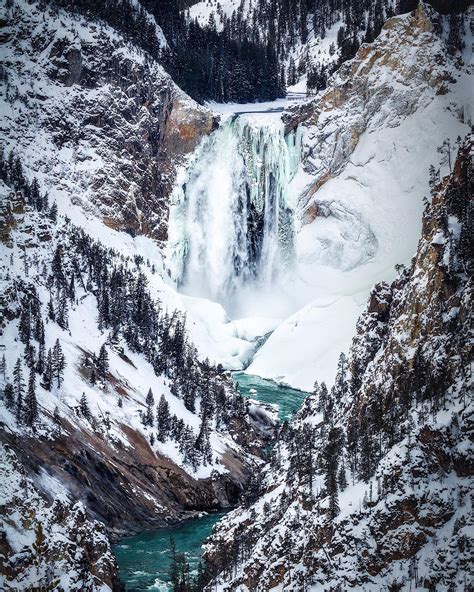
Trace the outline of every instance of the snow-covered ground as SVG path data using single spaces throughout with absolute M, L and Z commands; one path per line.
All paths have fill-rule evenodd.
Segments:
M 259 114 L 260 117 L 265 117 L 265 121 L 276 121 L 280 122 L 281 112 L 285 110 L 289 107 L 297 104 L 302 101 L 302 97 L 289 94 L 287 97 L 274 100 L 275 101 L 266 101 L 255 103 L 219 103 L 212 101 L 207 102 L 206 106 L 214 112 L 219 114 L 224 122 L 229 117 L 238 114 Z
M 63 330 L 56 323 L 48 322 L 46 334 L 46 350 L 53 347 L 59 338 L 66 360 L 66 367 L 64 373 L 64 388 L 54 388 L 50 393 L 38 385 L 38 395 L 41 406 L 52 416 L 56 405 L 60 414 L 82 424 L 83 429 L 90 429 L 88 421 L 76 416 L 72 410 L 78 407 L 81 396 L 85 394 L 93 414 L 103 418 L 107 416 L 114 418 L 109 433 L 111 439 L 127 447 L 131 445 L 121 429 L 121 425 L 127 425 L 150 436 L 154 431 L 142 425 L 140 413 L 146 409 L 145 400 L 147 392 L 151 387 L 157 403 L 161 394 L 165 396 L 171 411 L 197 432 L 201 420 L 197 415 L 187 410 L 182 400 L 173 395 L 170 388 L 171 382 L 162 376 L 157 376 L 149 362 L 141 355 L 133 353 L 125 346 L 125 356 L 110 348 L 109 353 L 111 370 L 121 390 L 127 394 L 122 400 L 121 407 L 117 406 L 118 391 L 114 388 L 93 384 L 85 380 L 81 372 L 84 353 L 97 353 L 107 336 L 95 325 L 98 314 L 95 296 L 78 293 L 78 306 L 69 311 L 69 329 Z M 17 323 L 8 323 L 2 341 L 8 345 L 5 352 L 7 369 L 10 376 L 17 359 L 23 359 L 24 346 L 17 338 L 18 330 Z M 14 265 L 10 265 L 10 273 L 23 276 L 23 264 L 20 254 L 21 246 L 28 238 L 21 226 L 14 234 L 15 249 L 3 249 L 0 259 L 0 267 L 6 268 L 11 256 Z M 155 449 L 180 465 L 184 464 L 175 441 L 157 442 Z M 0 419 L 14 431 L 23 430 L 15 424 L 14 415 L 2 405 L 0 409 Z M 162 294 L 162 281 L 158 274 L 150 274 L 150 287 L 156 295 Z M 194 476 L 201 478 L 208 477 L 212 471 L 222 469 L 216 462 L 215 466 L 200 467 Z M 39 299 L 44 303 L 50 298 L 48 288 L 37 281 Z M 224 439 L 211 437 L 217 455 L 225 451 Z M 122 243 L 121 254 L 127 252 Z M 41 252 L 38 248 L 37 260 L 41 258 Z M 31 270 L 29 277 L 35 277 Z M 174 308 L 178 308 L 179 301 Z

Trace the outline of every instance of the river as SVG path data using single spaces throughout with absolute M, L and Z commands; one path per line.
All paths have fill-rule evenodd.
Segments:
M 309 393 L 288 387 L 280 386 L 274 382 L 260 378 L 261 377 L 241 372 L 233 372 L 233 378 L 234 382 L 242 396 L 250 398 L 266 403 L 277 405 L 279 410 L 279 418 L 282 421 L 290 417 L 292 413 L 299 409 L 303 401 Z
M 113 549 L 119 565 L 121 579 L 125 583 L 127 592 L 136 592 L 145 590 L 167 592 L 171 590 L 168 575 L 171 562 L 170 557 L 170 536 L 174 538 L 177 551 L 184 552 L 192 570 L 196 570 L 202 553 L 201 547 L 203 540 L 209 536 L 215 523 L 222 517 L 225 513 L 216 513 L 202 516 L 185 522 L 178 526 L 162 528 L 121 540 Z
M 192 570 L 197 569 L 202 551 L 201 544 L 211 533 L 213 525 L 225 514 L 215 513 L 192 519 L 178 526 L 161 528 L 122 540 L 113 547 L 119 566 L 121 579 L 125 584 L 127 592 L 152 591 L 171 592 L 168 575 L 170 564 L 170 536 L 174 538 L 178 552 L 184 552 Z M 237 371 L 233 376 L 234 382 L 243 396 L 278 406 L 280 420 L 284 420 L 297 410 L 308 393 L 280 386 L 273 382 Z

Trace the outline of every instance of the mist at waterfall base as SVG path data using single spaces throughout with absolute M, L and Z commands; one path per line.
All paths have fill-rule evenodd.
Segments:
M 300 155 L 300 137 L 295 133 L 284 135 L 281 125 L 269 125 L 267 120 L 259 125 L 245 117 L 234 116 L 203 142 L 176 188 L 170 213 L 168 255 L 167 261 L 171 276 L 182 293 L 219 302 L 232 318 L 265 316 L 283 318 L 307 302 L 309 297 L 301 290 L 295 292 L 292 286 L 295 275 L 294 267 L 295 199 L 288 186 L 297 169 Z

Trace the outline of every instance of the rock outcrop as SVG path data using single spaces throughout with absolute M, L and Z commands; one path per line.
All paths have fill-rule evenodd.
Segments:
M 466 63 L 457 55 L 450 55 L 442 31 L 442 17 L 426 4 L 421 2 L 413 13 L 393 17 L 386 22 L 381 33 L 373 43 L 361 45 L 354 59 L 344 63 L 329 81 L 328 88 L 310 102 L 289 109 L 283 116 L 287 132 L 300 125 L 303 132 L 303 166 L 305 171 L 314 177 L 301 199 L 303 223 L 310 223 L 318 214 L 317 202 L 311 201 L 314 195 L 323 184 L 340 173 L 348 162 L 363 133 L 376 130 L 380 127 L 396 127 L 404 119 L 417 110 L 421 110 L 435 100 L 437 95 L 449 93 L 456 84 L 462 84 L 463 73 L 472 71 L 472 64 Z M 469 11 L 461 16 L 463 27 L 469 27 Z M 466 93 L 466 108 L 469 100 Z
M 70 201 L 99 216 L 111 227 L 134 234 L 145 234 L 163 242 L 167 235 L 168 199 L 177 169 L 202 138 L 218 125 L 211 113 L 198 105 L 183 93 L 157 63 L 105 25 L 88 21 L 81 17 L 44 4 L 15 0 L 10 8 L 2 7 L 2 85 L 2 140 L 7 150 L 13 149 L 22 155 L 23 164 L 40 179 L 42 185 L 66 212 Z
M 82 500 L 90 516 L 104 526 L 107 533 L 114 541 L 121 537 L 172 524 L 204 511 L 210 512 L 236 506 L 252 470 L 242 457 L 230 451 L 223 461 L 229 472 L 202 479 L 195 478 L 166 457 L 154 451 L 143 434 L 127 425 L 120 426 L 129 442 L 126 446 L 110 442 L 102 434 L 87 430 L 64 417 L 61 421 L 61 432 L 53 438 L 38 438 L 33 435 L 12 435 L 0 428 L 0 441 L 14 451 L 26 475 L 42 474 L 59 483 L 70 493 L 72 499 Z M 39 491 L 48 496 L 48 490 L 42 491 L 40 483 Z
M 56 482 L 58 490 L 53 499 L 47 500 L 40 493 L 11 448 L 2 444 L 0 448 L 0 482 L 2 526 L 2 536 L 0 540 L 0 554 L 2 558 L 2 566 L 0 574 L 0 584 L 3 590 L 15 591 L 28 590 L 108 591 L 121 592 L 123 588 L 118 576 L 118 568 L 104 526 L 100 523 L 89 518 L 82 503 L 75 502 L 66 495 L 60 483 Z

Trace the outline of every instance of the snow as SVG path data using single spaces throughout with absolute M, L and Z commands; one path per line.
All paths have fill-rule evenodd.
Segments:
M 101 419 L 108 415 L 111 420 L 111 427 L 107 434 L 109 440 L 127 447 L 131 446 L 121 424 L 129 426 L 149 439 L 154 430 L 143 426 L 139 412 L 146 410 L 145 399 L 148 389 L 152 389 L 156 403 L 163 394 L 173 413 L 198 434 L 201 423 L 199 416 L 186 409 L 182 400 L 172 394 L 169 381 L 162 376 L 157 376 L 150 363 L 123 344 L 123 356 L 109 346 L 110 371 L 116 382 L 104 386 L 99 382 L 94 385 L 83 377 L 81 370 L 84 353 L 98 353 L 100 346 L 106 341 L 108 333 L 100 330 L 97 325 L 98 314 L 95 296 L 83 293 L 77 285 L 77 303 L 69 312 L 69 329 L 64 331 L 55 322 L 48 322 L 45 329 L 46 349 L 53 347 L 58 338 L 66 359 L 63 384 L 49 392 L 37 384 L 37 396 L 40 407 L 51 415 L 57 406 L 61 416 L 67 417 L 73 425 L 79 424 L 83 430 L 94 430 L 88 421 L 77 413 L 80 397 L 85 394 L 93 416 Z M 159 273 L 151 273 L 151 262 L 160 267 L 161 259 L 155 243 L 143 237 L 135 239 L 107 228 L 96 219 L 87 219 L 77 213 L 76 222 L 82 218 L 82 226 L 122 255 L 133 258 L 136 253 L 150 258 L 150 267 L 144 265 L 140 267 L 148 279 L 151 293 L 162 300 L 171 312 L 176 309 L 183 311 L 189 309 L 187 324 L 191 340 L 195 338 L 202 351 L 227 360 L 228 364 L 240 369 L 253 352 L 253 345 L 238 335 L 238 329 L 230 322 L 221 306 L 209 301 L 194 299 L 177 293 L 165 283 Z M 14 248 L 3 248 L 0 254 L 0 269 L 9 269 L 9 274 L 35 283 L 43 307 L 49 301 L 49 290 L 40 274 L 42 263 L 51 257 L 56 243 L 68 231 L 66 227 L 51 228 L 53 243 L 37 244 L 34 230 L 39 224 L 39 215 L 28 210 L 12 233 Z M 226 472 L 225 466 L 219 460 L 229 449 L 241 450 L 228 435 L 211 433 L 211 445 L 214 461 L 194 470 L 186 464 L 175 442 L 155 442 L 154 449 L 165 456 L 196 478 L 208 478 L 213 471 Z M 8 345 L 6 350 L 7 376 L 11 376 L 17 358 L 23 358 L 24 346 L 18 339 L 18 320 L 6 324 L 2 341 Z M 28 278 L 24 274 L 21 245 L 31 239 L 36 246 L 35 253 L 36 263 L 30 266 Z M 41 472 L 36 483 L 52 495 L 67 494 L 60 484 L 46 474 Z M 240 322 L 239 329 L 243 335 L 255 340 L 260 328 L 267 331 L 268 319 L 258 323 Z M 28 429 L 17 425 L 14 418 L 4 405 L 0 405 L 0 418 L 11 432 L 28 433 Z M 45 415 L 39 432 L 47 438 L 53 424 Z M 27 369 L 23 368 L 24 380 L 27 381 Z M 122 407 L 118 406 L 118 398 L 122 398 Z M 5 287 L 8 281 L 2 276 Z
M 255 351 L 255 343 L 259 337 L 263 337 L 275 328 L 282 319 L 263 317 L 254 317 L 232 320 L 228 316 L 222 305 L 205 299 L 182 295 L 182 300 L 189 319 L 187 325 L 191 338 L 201 352 L 205 353 L 211 360 L 221 363 L 224 367 L 234 370 L 240 370 L 249 362 Z
M 189 16 L 191 20 L 197 20 L 202 25 L 207 25 L 211 14 L 215 16 L 216 27 L 218 31 L 221 31 L 223 27 L 222 21 L 218 13 L 220 13 L 230 18 L 233 12 L 237 10 L 241 4 L 241 0 L 205 0 L 193 4 L 189 9 Z M 243 4 L 244 12 L 245 14 L 251 5 L 253 0 L 244 0 Z
M 298 104 L 302 101 L 302 97 L 290 96 L 285 98 L 277 99 L 273 101 L 266 101 L 254 103 L 219 103 L 212 101 L 206 102 L 205 106 L 221 117 L 221 121 L 225 121 L 229 118 L 237 114 L 242 115 L 246 115 L 246 119 L 251 121 L 257 125 L 266 124 L 272 124 L 281 127 L 281 112 L 289 108 Z M 251 117 L 254 115 L 258 115 L 258 117 Z
M 454 102 L 466 103 L 465 86 L 456 86 L 452 90 L 453 94 L 431 100 L 412 114 L 397 120 L 396 124 L 376 125 L 361 135 L 359 142 L 349 161 L 340 174 L 331 178 L 319 189 L 314 198 L 331 210 L 331 218 L 319 215 L 311 224 L 300 223 L 296 239 L 297 269 L 287 280 L 295 295 L 293 304 L 306 298 L 309 303 L 282 323 L 257 353 L 247 372 L 285 383 L 304 390 L 310 390 L 315 380 L 333 382 L 339 353 L 348 349 L 354 332 L 355 324 L 373 284 L 381 280 L 390 281 L 396 276 L 395 264 L 408 264 L 415 251 L 421 227 L 422 197 L 429 195 L 428 170 L 431 163 L 441 164 L 437 149 L 447 137 L 453 142 L 459 134 L 462 138 L 469 130 L 469 125 L 458 118 L 451 107 Z M 311 176 L 300 170 L 289 186 L 294 194 L 303 194 L 311 181 Z M 311 143 L 311 127 L 303 139 L 304 143 Z M 449 171 L 441 166 L 442 175 Z
M 324 381 L 329 385 L 333 382 L 337 360 L 340 352 L 348 348 L 361 308 L 352 296 L 346 296 L 324 302 L 316 300 L 301 309 L 278 326 L 256 355 L 246 372 L 275 380 L 303 390 L 311 390 L 315 380 Z

